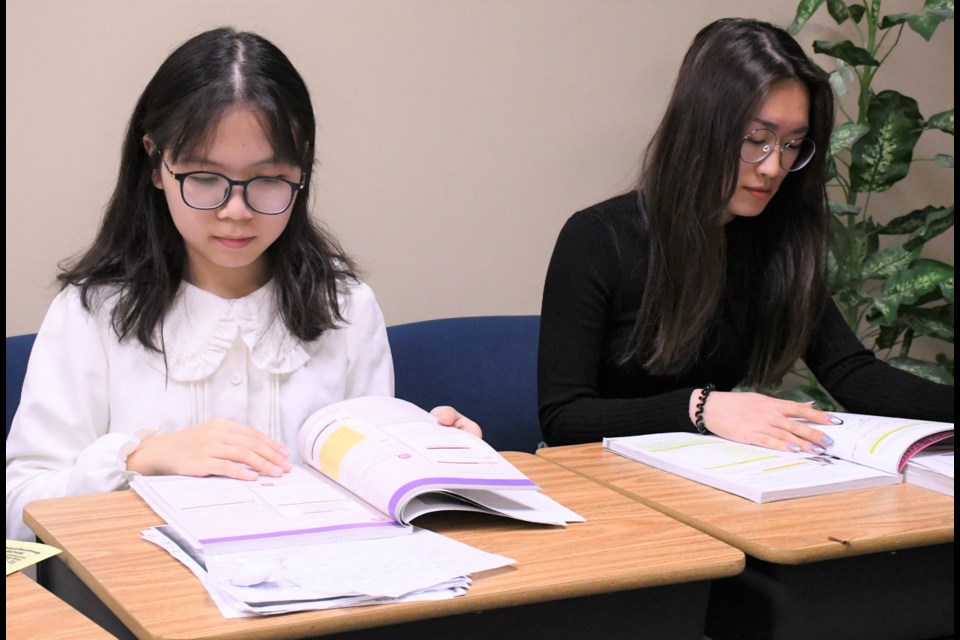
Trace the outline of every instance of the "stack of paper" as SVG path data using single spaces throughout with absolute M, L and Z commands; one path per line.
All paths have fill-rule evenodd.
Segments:
M 448 599 L 467 593 L 472 574 L 513 564 L 515 560 L 482 551 L 431 531 L 415 527 L 411 535 L 372 539 L 310 544 L 245 551 L 214 553 L 199 551 L 177 535 L 172 527 L 165 525 L 142 531 L 143 537 L 165 549 L 182 562 L 200 579 L 225 617 L 230 618 L 393 602 Z
M 954 495 L 954 450 L 944 451 L 934 450 L 919 453 L 910 460 L 904 470 L 904 478 L 906 482 L 920 486 L 952 496 Z

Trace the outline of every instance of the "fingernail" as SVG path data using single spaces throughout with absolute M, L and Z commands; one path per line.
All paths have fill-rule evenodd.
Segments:
M 800 446 L 795 444 L 792 444 L 788 447 L 790 451 L 795 452 L 799 452 L 802 450 Z
M 290 451 L 284 446 L 281 446 L 279 450 L 283 455 L 288 456 L 290 455 Z
M 825 453 L 826 450 L 822 447 L 818 445 L 814 445 L 813 444 L 812 449 L 815 453 Z
M 824 445 L 832 445 L 835 441 L 829 436 L 824 435 L 821 440 Z
M 842 419 L 835 416 L 831 416 L 830 421 L 832 424 L 837 425 L 841 425 L 845 423 Z
M 811 401 L 807 401 L 800 403 L 802 404 L 811 406 L 815 404 L 815 401 L 813 400 L 809 400 Z

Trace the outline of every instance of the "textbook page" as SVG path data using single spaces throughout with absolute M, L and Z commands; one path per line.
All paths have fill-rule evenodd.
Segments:
M 827 454 L 891 473 L 902 472 L 909 459 L 927 447 L 954 434 L 954 425 L 950 423 L 833 412 L 832 414 L 844 420 L 842 425 L 812 425 L 835 440 L 827 449 Z
M 824 455 L 786 452 L 730 441 L 716 436 L 680 432 L 609 438 L 604 438 L 603 447 L 624 456 L 675 474 L 760 503 L 900 483 L 900 476 Z
M 397 524 L 313 469 L 296 466 L 279 478 L 264 476 L 252 481 L 221 477 L 137 476 L 129 484 L 165 521 L 172 525 L 196 548 L 227 550 L 258 549 L 317 538 L 325 541 L 379 537 L 410 533 L 409 528 Z
M 399 522 L 406 524 L 417 515 L 431 511 L 457 509 L 486 511 L 530 521 L 563 524 L 562 519 L 572 520 L 581 518 L 544 495 L 526 500 L 519 494 L 539 492 L 538 486 L 481 439 L 468 433 L 439 425 L 432 415 L 409 402 L 390 397 L 355 398 L 334 404 L 313 414 L 305 423 L 300 432 L 300 451 L 305 461 Z M 408 513 L 407 506 L 419 496 L 419 500 Z M 540 512 L 548 507 L 550 514 Z

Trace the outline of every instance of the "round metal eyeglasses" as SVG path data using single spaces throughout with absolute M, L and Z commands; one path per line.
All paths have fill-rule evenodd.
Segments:
M 752 131 L 743 137 L 740 153 L 741 160 L 751 164 L 759 163 L 766 159 L 776 148 L 780 153 L 779 161 L 782 168 L 789 172 L 800 170 L 808 164 L 815 154 L 816 146 L 813 140 L 809 138 L 801 138 L 789 141 L 782 145 L 778 143 L 778 138 L 774 131 L 764 128 L 760 128 Z
M 292 203 L 296 194 L 304 188 L 305 175 L 302 171 L 300 182 L 294 182 L 275 177 L 256 177 L 246 180 L 235 180 L 218 173 L 206 171 L 174 172 L 161 154 L 162 163 L 172 177 L 179 182 L 182 199 L 187 206 L 200 210 L 212 210 L 221 207 L 229 198 L 234 186 L 242 186 L 244 202 L 252 210 L 263 215 L 277 215 L 286 211 Z

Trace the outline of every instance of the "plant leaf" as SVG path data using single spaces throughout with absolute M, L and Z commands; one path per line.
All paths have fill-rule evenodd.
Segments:
M 932 213 L 939 212 L 946 212 L 951 216 L 953 207 L 935 207 L 932 205 L 928 205 L 922 209 L 915 209 L 906 215 L 898 216 L 886 224 L 880 227 L 880 233 L 884 235 L 902 235 L 906 233 L 912 233 L 927 224 L 927 219 Z
M 861 279 L 881 279 L 891 277 L 902 270 L 910 267 L 913 262 L 919 255 L 919 249 L 911 251 L 906 249 L 901 245 L 884 249 L 866 257 L 861 266 L 860 275 Z
M 861 212 L 862 208 L 860 205 L 834 202 L 829 202 L 828 207 L 830 212 L 835 215 L 857 215 Z
M 879 66 L 880 63 L 870 55 L 868 51 L 847 40 L 835 43 L 824 40 L 816 40 L 813 46 L 814 52 L 825 54 L 840 59 L 849 64 L 856 66 Z
M 934 12 L 924 11 L 919 13 L 908 13 L 892 14 L 884 17 L 880 25 L 880 29 L 886 29 L 905 22 L 909 25 L 911 29 L 920 35 L 928 42 L 939 25 L 944 19 L 943 17 Z
M 926 129 L 934 129 L 946 132 L 952 135 L 954 134 L 954 109 L 952 108 L 949 110 L 935 114 L 928 119 L 924 125 Z
M 933 308 L 919 307 L 911 307 L 901 306 L 897 319 L 897 325 L 901 325 L 914 330 L 915 334 L 934 337 L 952 343 L 954 342 L 954 325 L 950 305 L 941 305 Z
M 950 276 L 950 278 L 940 283 L 939 288 L 941 294 L 944 299 L 945 300 L 952 305 L 954 302 L 954 278 Z
M 845 2 L 842 0 L 827 0 L 827 6 L 828 12 L 837 24 L 841 24 L 848 19 L 849 16 Z
M 922 132 L 923 120 L 915 100 L 892 90 L 887 90 L 873 96 L 867 114 L 867 121 L 871 129 L 854 144 L 851 150 L 852 158 L 850 169 L 850 188 L 857 192 L 877 192 L 886 190 L 906 176 L 912 163 L 913 150 Z
M 946 354 L 942 353 L 938 353 L 936 357 L 936 362 L 945 369 L 949 372 L 952 378 L 955 376 L 954 367 L 954 358 L 946 356 Z
M 923 224 L 919 228 L 912 232 L 910 236 L 904 245 L 907 249 L 921 249 L 928 241 L 942 233 L 954 225 L 954 206 L 935 209 L 927 211 Z
M 880 349 L 889 349 L 894 347 L 903 331 L 904 330 L 900 327 L 888 325 L 880 326 L 880 330 L 875 342 L 875 348 Z
M 892 324 L 901 304 L 914 304 L 925 294 L 938 292 L 943 290 L 942 284 L 953 279 L 954 273 L 953 266 L 936 260 L 919 259 L 910 268 L 899 271 L 885 280 L 882 289 L 882 295 L 874 300 L 874 307 L 883 317 L 883 324 Z
M 954 155 L 937 154 L 934 159 L 937 164 L 945 168 L 954 169 Z
M 803 26 L 822 4 L 824 0 L 801 0 L 797 8 L 793 22 L 787 27 L 787 31 L 792 35 L 796 35 Z
M 861 279 L 862 266 L 868 254 L 875 250 L 877 243 L 876 225 L 871 221 L 860 222 L 849 227 L 841 223 L 839 218 L 832 216 L 830 220 L 830 228 L 827 258 L 828 279 L 832 293 L 838 293 L 846 289 L 858 290 Z
M 861 5 L 853 5 L 848 8 L 848 12 L 851 18 L 856 24 L 860 23 L 865 12 L 865 8 Z
M 830 154 L 835 155 L 844 150 L 850 149 L 854 143 L 870 131 L 870 127 L 866 124 L 850 123 L 846 123 L 835 128 L 831 134 L 830 145 Z
M 894 357 L 886 360 L 887 363 L 899 369 L 938 383 L 945 384 L 953 384 L 953 376 L 943 367 L 933 363 L 908 357 Z
M 928 0 L 923 3 L 923 10 L 940 15 L 946 20 L 953 20 L 953 0 Z
M 939 15 L 945 19 L 954 19 L 954 0 L 927 0 L 924 4 L 924 10 Z

